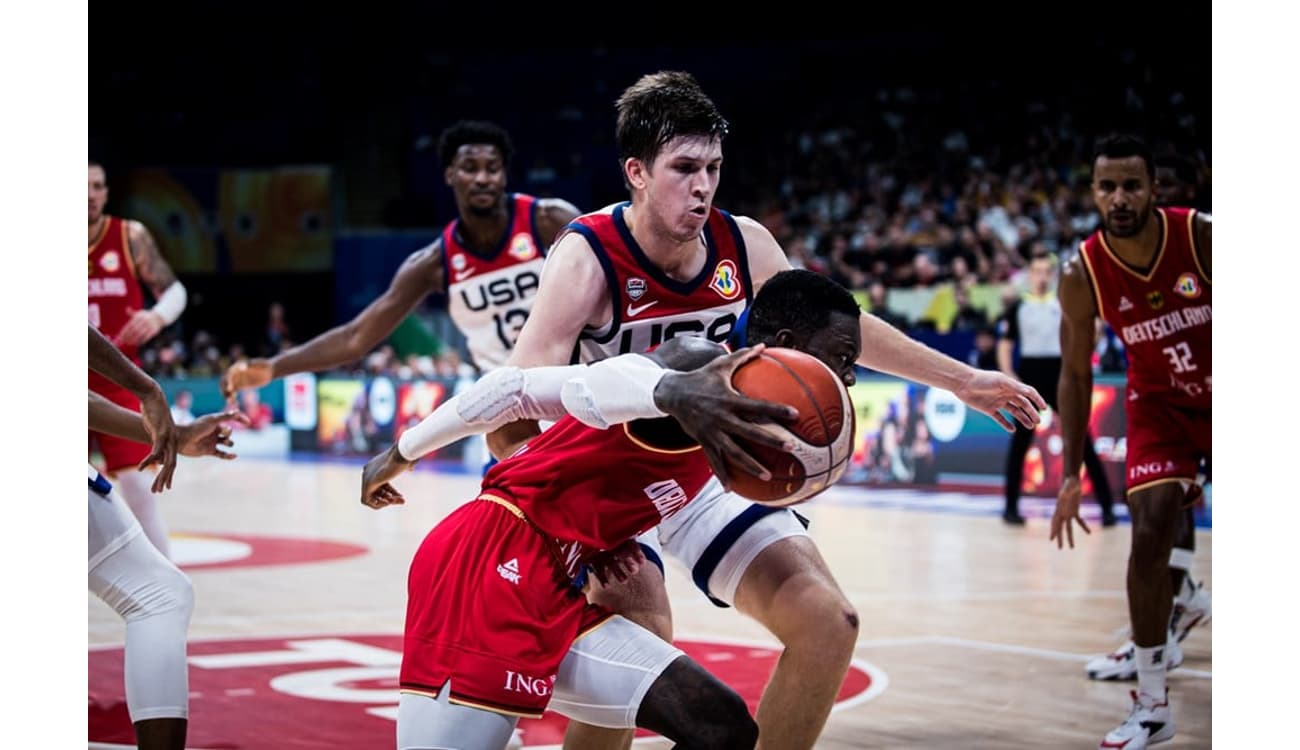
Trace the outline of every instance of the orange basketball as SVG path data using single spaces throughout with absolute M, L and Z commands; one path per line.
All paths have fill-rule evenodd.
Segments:
M 840 478 L 847 469 L 852 452 L 855 427 L 854 409 L 846 388 L 840 378 L 824 363 L 810 355 L 789 348 L 770 348 L 734 372 L 732 383 L 738 391 L 753 398 L 787 404 L 798 410 L 799 418 L 790 425 L 765 425 L 768 430 L 793 438 L 794 450 L 786 452 L 743 441 L 742 446 L 772 473 L 772 479 L 764 480 L 729 462 L 732 487 L 738 494 L 761 504 L 780 507 L 801 503 L 820 493 Z

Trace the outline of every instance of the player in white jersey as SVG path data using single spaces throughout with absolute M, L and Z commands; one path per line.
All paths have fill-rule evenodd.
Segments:
M 431 293 L 446 293 L 451 317 L 466 338 L 475 365 L 484 373 L 504 363 L 529 313 L 537 289 L 544 253 L 561 228 L 579 214 L 575 207 L 562 199 L 541 199 L 505 191 L 512 146 L 507 132 L 487 122 L 461 121 L 444 130 L 438 143 L 445 179 L 455 195 L 458 215 L 433 243 L 411 254 L 398 269 L 387 291 L 353 319 L 272 358 L 233 363 L 221 380 L 221 390 L 229 400 L 240 389 L 259 387 L 275 379 L 299 372 L 314 372 L 357 361 L 387 337 Z
M 621 329 L 633 327 L 628 344 L 652 345 L 657 332 L 660 340 L 679 335 L 724 336 L 736 317 L 727 306 L 762 289 L 767 279 L 790 267 L 782 248 L 762 225 L 748 218 L 728 216 L 711 205 L 719 180 L 726 121 L 690 75 L 676 72 L 646 75 L 619 98 L 617 134 L 623 177 L 633 196 L 630 203 L 581 218 L 552 247 L 532 312 L 509 361 L 521 367 L 562 364 L 573 357 L 576 344 L 598 343 L 608 355 L 622 349 Z M 858 618 L 807 533 L 791 511 L 770 512 L 721 489 L 728 479 L 720 455 L 737 447 L 729 437 L 716 433 L 703 443 L 719 479 L 658 531 L 665 549 L 685 563 L 712 599 L 731 603 L 766 626 L 786 647 L 756 711 L 762 746 L 784 750 L 812 747 L 832 707 L 855 648 Z M 913 340 L 852 304 L 848 326 L 859 325 L 863 350 L 859 353 L 854 337 L 832 325 L 826 334 L 840 341 L 844 360 L 943 388 L 1011 430 L 1013 425 L 1000 409 L 1027 426 L 1036 426 L 1044 401 L 1033 389 L 996 372 L 975 370 Z M 631 586 L 610 586 L 599 592 L 601 602 L 665 637 L 671 637 L 671 620 L 660 574 L 644 565 Z M 496 432 L 488 441 L 496 456 L 508 455 L 537 429 L 525 423 Z M 702 433 L 717 416 L 704 405 L 692 417 Z
M 149 541 L 120 494 L 94 467 L 88 465 L 88 588 L 126 621 L 125 676 L 127 705 L 139 748 L 175 750 L 184 749 L 188 712 L 188 689 L 185 638 L 194 603 L 190 580 Z M 235 411 L 205 416 L 182 428 L 173 424 L 166 398 L 157 384 L 134 365 L 93 327 L 89 327 L 89 367 L 140 398 L 141 414 L 128 410 L 89 390 L 88 422 L 90 429 L 153 446 L 139 468 L 161 464 L 152 489 L 157 493 L 170 487 L 177 454 L 234 459 L 234 454 L 222 452 L 220 446 L 231 446 L 230 429 L 221 423 L 247 419 Z

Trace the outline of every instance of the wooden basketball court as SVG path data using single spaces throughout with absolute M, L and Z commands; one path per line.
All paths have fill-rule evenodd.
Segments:
M 1083 537 L 1072 552 L 1049 545 L 1047 518 L 1031 517 L 1026 528 L 1006 527 L 997 516 L 1001 500 L 914 496 L 906 509 L 898 491 L 837 487 L 802 507 L 823 554 L 862 618 L 853 687 L 831 717 L 818 748 L 1092 748 L 1128 714 L 1130 683 L 1093 683 L 1083 675 L 1084 662 L 1121 644 L 1128 619 L 1123 589 L 1130 528 L 1124 524 Z M 390 747 L 397 670 L 392 654 L 403 624 L 407 565 L 427 529 L 475 492 L 478 477 L 421 470 L 398 480 L 409 504 L 376 512 L 359 504 L 360 465 L 244 459 L 231 463 L 182 459 L 173 490 L 162 499 L 178 559 L 194 581 L 197 603 L 191 626 L 191 748 Z M 715 608 L 695 589 L 682 566 L 667 563 L 677 634 L 703 645 L 704 663 L 723 677 L 742 673 L 749 659 L 773 658 L 777 644 L 764 629 L 733 610 Z M 1202 627 L 1184 642 L 1185 665 L 1169 675 L 1177 729 L 1168 749 L 1211 745 L 1211 628 Z M 91 747 L 120 747 L 122 739 L 95 736 L 97 722 L 122 719 L 119 649 L 125 630 L 115 613 L 90 595 Z M 1194 575 L 1212 589 L 1212 536 L 1200 530 Z M 311 730 L 337 718 L 365 735 L 312 739 Z M 522 724 L 529 747 L 549 747 L 551 734 Z M 637 748 L 665 748 L 666 741 L 639 739 Z M 744 677 L 755 691 L 762 682 L 750 668 Z M 1049 508 L 1026 501 L 1026 515 Z

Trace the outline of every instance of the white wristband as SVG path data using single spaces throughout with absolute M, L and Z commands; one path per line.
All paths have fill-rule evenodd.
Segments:
M 177 320 L 185 309 L 187 302 L 187 291 L 181 282 L 175 280 L 158 298 L 156 303 L 150 310 L 159 315 L 165 326 L 171 324 Z

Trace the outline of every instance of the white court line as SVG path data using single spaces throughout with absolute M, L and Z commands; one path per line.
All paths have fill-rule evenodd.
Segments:
M 1050 591 L 1029 591 L 1020 591 L 965 592 L 948 594 L 907 593 L 871 593 L 858 591 L 845 594 L 848 598 L 869 601 L 886 601 L 890 600 L 955 602 L 968 601 L 1001 601 L 1035 599 L 1107 599 L 1127 597 L 1126 591 L 1122 590 Z
M 924 645 L 945 645 L 978 650 L 1030 656 L 1068 662 L 1086 662 L 1094 658 L 1097 654 L 1081 654 L 1009 644 L 1003 644 L 946 636 L 923 636 L 903 638 L 859 640 L 855 648 L 881 648 Z M 1180 667 L 1169 674 L 1179 674 L 1202 679 L 1212 679 L 1212 672 Z

